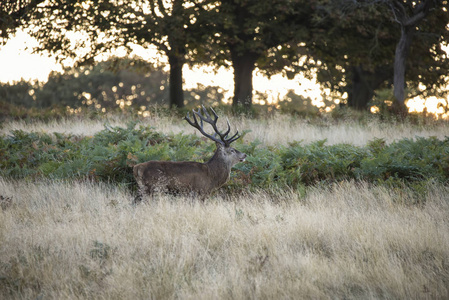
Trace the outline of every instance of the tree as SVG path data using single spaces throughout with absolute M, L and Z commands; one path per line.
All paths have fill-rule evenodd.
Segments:
M 373 99 L 375 90 L 387 85 L 393 70 L 390 66 L 391 57 L 390 53 L 394 50 L 393 46 L 395 38 L 384 24 L 389 22 L 385 17 L 388 9 L 378 9 L 378 7 L 357 1 L 335 0 L 323 1 L 321 6 L 315 8 L 310 39 L 306 44 L 315 63 L 308 66 L 317 69 L 317 80 L 325 87 L 342 94 L 347 94 L 347 105 L 358 110 L 366 110 L 369 102 Z
M 405 79 L 406 63 L 415 33 L 419 30 L 419 25 L 436 7 L 440 7 L 441 10 L 445 3 L 447 9 L 447 1 L 428 0 L 416 1 L 390 0 L 384 2 L 390 6 L 395 20 L 400 26 L 400 37 L 396 47 L 394 61 L 394 79 L 393 81 L 395 104 L 397 111 L 405 111 Z M 448 20 L 447 16 L 445 19 Z
M 0 3 L 0 44 L 4 43 L 8 40 L 10 36 L 14 34 L 17 29 L 29 20 L 29 12 L 37 7 L 41 3 L 46 0 L 2 0 Z
M 339 0 L 326 0 L 316 8 L 311 38 L 307 45 L 311 55 L 322 64 L 318 69 L 318 80 L 331 89 L 343 93 L 348 93 L 348 105 L 358 109 L 365 109 L 372 98 L 376 89 L 389 87 L 393 83 L 394 71 L 395 50 L 400 38 L 400 34 L 390 6 L 384 1 L 369 0 L 365 1 Z M 442 48 L 442 42 L 449 39 L 449 31 L 447 27 L 449 20 L 447 12 L 444 8 L 448 1 L 443 1 L 439 7 L 434 9 L 425 19 L 417 25 L 417 30 L 414 35 L 414 39 L 410 46 L 409 55 L 405 61 L 407 72 L 404 82 L 408 83 L 409 91 L 417 91 L 420 84 L 426 86 L 425 91 L 420 91 L 425 96 L 432 95 L 443 95 L 442 87 L 447 85 L 446 78 L 449 61 L 446 54 Z
M 169 103 L 171 107 L 184 107 L 184 98 L 182 86 L 182 68 L 188 58 L 188 53 L 201 44 L 200 40 L 204 33 L 201 26 L 195 23 L 208 1 L 197 0 L 187 1 L 179 0 L 165 1 L 139 0 L 135 1 L 101 0 L 83 1 L 49 0 L 43 5 L 39 5 L 30 15 L 30 21 L 26 24 L 32 36 L 36 37 L 40 42 L 40 46 L 37 50 L 48 50 L 61 59 L 71 58 L 82 64 L 92 63 L 95 56 L 123 47 L 131 51 L 133 46 L 137 44 L 147 49 L 156 46 L 157 50 L 167 56 L 170 67 L 169 84 Z M 76 43 L 71 38 L 75 33 L 83 38 Z
M 257 68 L 268 75 L 282 70 L 298 61 L 298 52 L 295 48 L 307 33 L 308 10 L 310 6 L 310 1 L 296 0 L 279 0 L 271 1 L 249 0 L 222 0 L 217 3 L 217 7 L 209 12 L 209 18 L 214 20 L 209 51 L 212 61 L 218 65 L 227 65 L 229 60 L 234 70 L 234 90 L 233 103 L 234 107 L 242 106 L 247 111 L 251 108 L 253 87 L 252 82 L 253 71 Z

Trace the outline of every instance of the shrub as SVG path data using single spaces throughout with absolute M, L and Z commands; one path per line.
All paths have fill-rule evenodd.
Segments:
M 389 145 L 380 139 L 372 141 L 363 147 L 346 144 L 327 145 L 325 140 L 306 145 L 299 142 L 293 142 L 287 146 L 271 147 L 262 146 L 259 141 L 245 142 L 244 137 L 236 142 L 236 147 L 248 155 L 246 162 L 236 165 L 227 187 L 228 191 L 240 191 L 244 189 L 296 189 L 322 182 L 330 183 L 345 180 L 362 180 L 378 184 L 393 184 L 417 186 L 417 182 L 433 180 L 447 184 L 449 176 L 449 138 L 442 140 L 430 138 L 403 139 Z M 137 125 L 134 121 L 125 128 L 107 126 L 92 137 L 58 133 L 48 134 L 16 130 L 9 135 L 0 137 L 0 176 L 32 179 L 42 177 L 57 179 L 87 179 L 95 181 L 106 181 L 127 185 L 132 189 L 136 188 L 132 173 L 132 165 L 149 160 L 163 160 L 182 161 L 186 160 L 203 161 L 211 156 L 216 146 L 208 140 L 194 135 L 178 134 L 165 135 L 156 131 L 150 126 Z

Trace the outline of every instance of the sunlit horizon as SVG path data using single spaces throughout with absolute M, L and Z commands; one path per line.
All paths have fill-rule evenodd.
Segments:
M 13 83 L 21 80 L 46 82 L 51 71 L 63 72 L 63 67 L 56 61 L 55 57 L 48 54 L 42 54 L 32 53 L 32 48 L 38 45 L 37 41 L 22 31 L 18 31 L 4 46 L 0 47 L 0 65 L 3 69 L 0 73 L 0 82 L 8 82 Z M 324 109 L 324 103 L 323 96 L 329 95 L 329 91 L 320 90 L 320 85 L 313 80 L 307 79 L 298 73 L 291 81 L 280 74 L 274 75 L 269 78 L 261 74 L 256 70 L 253 77 L 253 90 L 267 96 L 263 99 L 255 98 L 253 103 L 263 105 L 275 105 L 291 91 L 298 95 L 311 100 L 312 105 Z M 206 86 L 218 86 L 223 89 L 225 102 L 229 102 L 233 94 L 233 70 L 222 67 L 217 69 L 211 66 L 196 66 L 190 69 L 186 64 L 183 69 L 184 89 L 196 88 L 200 84 Z M 449 114 L 444 108 L 449 104 L 449 97 L 445 99 L 430 97 L 426 99 L 416 97 L 408 100 L 407 105 L 410 112 L 426 112 L 439 118 L 449 119 Z M 157 53 L 156 49 L 146 49 L 136 45 L 132 54 L 152 63 L 167 63 L 167 59 Z M 119 49 L 101 57 L 100 60 L 104 60 L 111 56 L 126 57 L 126 51 Z M 329 107 L 324 111 L 331 111 Z M 375 113 L 377 109 L 370 110 Z

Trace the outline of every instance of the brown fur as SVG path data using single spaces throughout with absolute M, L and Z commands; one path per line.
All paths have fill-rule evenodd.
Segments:
M 222 186 L 229 178 L 231 169 L 236 163 L 244 161 L 247 155 L 233 148 L 216 143 L 217 149 L 213 157 L 207 163 L 191 162 L 150 161 L 134 166 L 133 172 L 139 187 L 140 195 L 151 195 L 156 192 L 170 192 L 186 194 L 192 193 L 201 196 L 206 195 Z

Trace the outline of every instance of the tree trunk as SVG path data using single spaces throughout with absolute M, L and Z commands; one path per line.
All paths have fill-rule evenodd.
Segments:
M 402 1 L 394 1 L 388 2 L 391 8 L 396 21 L 399 23 L 401 30 L 401 37 L 396 47 L 394 65 L 394 77 L 393 81 L 394 89 L 394 100 L 393 110 L 400 114 L 406 114 L 407 110 L 405 104 L 405 77 L 406 61 L 413 37 L 413 35 L 418 25 L 429 13 L 432 8 L 436 6 L 436 1 L 432 0 L 425 0 L 412 4 L 406 4 Z
M 234 95 L 232 104 L 234 108 L 241 107 L 247 112 L 251 109 L 252 103 L 252 93 L 253 89 L 252 80 L 252 74 L 255 68 L 255 63 L 258 57 L 255 53 L 245 53 L 240 55 L 231 50 L 231 54 L 234 71 Z
M 358 66 L 356 67 L 352 67 L 352 88 L 348 94 L 348 106 L 357 110 L 366 110 L 369 102 L 372 98 L 374 94 L 374 89 L 370 86 L 365 77 L 364 71 L 363 71 L 362 67 Z
M 351 77 L 352 81 L 348 85 L 347 89 L 348 97 L 348 106 L 357 110 L 368 110 L 368 103 L 373 99 L 375 91 L 390 77 L 392 73 L 392 69 L 384 67 L 377 68 L 374 72 L 364 70 L 362 66 L 351 66 Z
M 406 26 L 401 26 L 401 36 L 396 48 L 394 62 L 394 79 L 393 84 L 396 109 L 403 110 L 405 107 L 405 79 L 406 61 L 408 54 L 409 49 L 412 41 L 414 31 L 414 27 Z
M 169 106 L 172 108 L 180 108 L 184 107 L 183 81 L 182 68 L 184 63 L 184 59 L 176 55 L 170 55 L 169 58 L 170 69 L 169 80 Z

